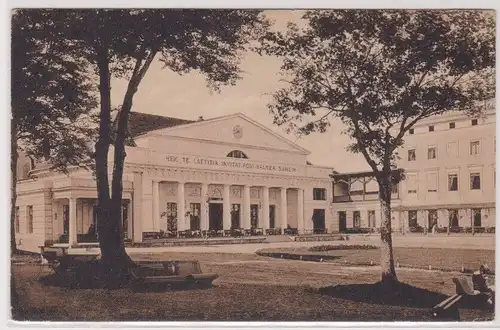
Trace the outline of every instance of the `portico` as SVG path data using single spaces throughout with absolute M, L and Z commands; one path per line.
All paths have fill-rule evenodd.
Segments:
M 200 175 L 200 172 L 181 171 L 173 169 L 161 169 L 157 168 L 133 172 L 137 180 L 133 180 L 142 186 L 133 187 L 138 191 L 143 191 L 141 203 L 134 203 L 134 214 L 141 214 L 141 232 L 156 232 L 161 231 L 172 233 L 174 237 L 178 232 L 189 231 L 226 231 L 236 229 L 249 230 L 261 228 L 264 234 L 269 228 L 282 233 L 288 227 L 295 228 L 299 230 L 304 230 L 304 208 L 298 207 L 303 201 L 303 188 L 295 186 L 287 186 L 271 182 L 267 185 L 250 184 L 257 179 L 236 173 L 214 174 L 217 181 L 199 181 L 189 179 L 189 175 Z M 187 178 L 181 181 L 172 179 L 170 175 L 179 175 Z M 266 177 L 262 181 L 278 181 L 279 178 Z M 212 173 L 203 173 L 210 179 Z M 229 184 L 226 180 L 233 182 Z

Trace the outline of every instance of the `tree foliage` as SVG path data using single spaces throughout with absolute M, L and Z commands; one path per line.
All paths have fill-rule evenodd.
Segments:
M 276 93 L 271 108 L 276 125 L 287 124 L 305 135 L 315 131 L 325 132 L 333 116 L 341 119 L 347 128 L 347 133 L 356 141 L 348 148 L 353 152 L 362 153 L 373 170 L 379 171 L 388 164 L 395 166 L 397 148 L 402 145 L 404 135 L 418 120 L 449 111 L 469 111 L 476 108 L 477 102 L 489 99 L 494 96 L 495 59 L 494 14 L 490 12 L 455 10 L 331 10 L 327 11 L 309 11 L 304 16 L 308 23 L 305 29 L 291 23 L 286 32 L 268 33 L 262 40 L 261 52 L 283 57 L 282 70 L 286 76 L 287 86 Z
M 147 10 L 137 9 L 115 10 L 109 9 L 87 10 L 61 10 L 27 10 L 42 27 L 46 34 L 65 41 L 68 52 L 75 52 L 79 58 L 84 58 L 88 67 L 98 78 L 100 105 L 98 137 L 95 148 L 96 179 L 98 188 L 98 226 L 102 259 L 108 284 L 118 284 L 126 271 L 130 261 L 124 249 L 121 219 L 122 181 L 124 165 L 128 118 L 133 105 L 133 98 L 153 61 L 157 57 L 168 68 L 180 74 L 197 71 L 206 77 L 208 87 L 218 92 L 223 85 L 236 83 L 240 76 L 239 64 L 249 42 L 266 29 L 267 21 L 256 10 Z M 110 80 L 114 76 L 128 79 L 128 85 L 115 123 L 111 122 Z M 113 175 L 110 189 L 108 174 L 108 152 L 111 144 L 114 152 Z
M 495 75 L 495 30 L 494 12 L 465 10 L 316 10 L 306 12 L 303 18 L 306 23 L 303 27 L 291 23 L 285 32 L 269 32 L 261 39 L 260 53 L 282 57 L 283 61 L 281 68 L 286 86 L 277 91 L 269 107 L 277 125 L 288 125 L 289 129 L 304 134 L 326 131 L 333 117 L 340 119 L 345 127 L 345 132 L 355 141 L 347 148 L 352 152 L 362 154 L 377 178 L 383 218 L 381 225 L 381 252 L 382 282 L 394 283 L 396 276 L 392 251 L 391 224 L 391 187 L 405 176 L 396 167 L 398 147 L 403 146 L 405 133 L 420 120 L 450 111 L 477 112 L 482 102 L 494 97 Z
M 15 228 L 15 209 L 16 199 L 18 149 L 22 150 L 29 158 L 39 161 L 49 161 L 55 170 L 67 172 L 70 166 L 90 166 L 90 141 L 88 137 L 91 130 L 88 113 L 97 104 L 87 72 L 82 68 L 80 59 L 65 51 L 62 41 L 51 38 L 32 17 L 17 11 L 12 15 L 11 68 L 11 188 L 11 251 L 16 252 Z
M 89 157 L 90 153 L 88 136 L 91 128 L 90 110 L 97 104 L 90 78 L 83 65 L 82 59 L 68 53 L 60 40 L 52 39 L 29 15 L 25 15 L 21 12 L 16 12 L 12 17 L 12 75 L 11 92 L 12 118 L 16 126 L 17 139 L 22 150 L 28 155 L 38 160 L 47 159 L 57 170 L 66 171 L 70 165 L 80 166 L 89 164 Z

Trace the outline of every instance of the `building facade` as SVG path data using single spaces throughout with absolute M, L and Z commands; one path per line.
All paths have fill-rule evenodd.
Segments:
M 190 231 L 227 231 L 232 229 L 253 230 L 260 229 L 264 234 L 271 229 L 281 233 L 286 229 L 293 229 L 299 233 L 314 232 L 337 232 L 339 227 L 333 215 L 331 178 L 332 168 L 310 165 L 307 161 L 308 151 L 282 137 L 242 114 L 192 122 L 178 122 L 174 125 L 162 125 L 167 127 L 153 130 L 142 127 L 134 140 L 136 146 L 126 148 L 125 170 L 123 180 L 123 197 L 122 220 L 126 237 L 133 242 L 142 242 L 145 233 L 157 232 L 176 233 Z M 19 181 L 16 217 L 16 240 L 20 249 L 36 251 L 40 245 L 56 242 L 63 242 L 72 246 L 86 241 L 91 231 L 98 231 L 99 225 L 96 221 L 96 183 L 90 172 L 80 169 L 73 170 L 68 176 L 52 172 L 47 166 L 39 166 L 30 173 L 37 178 L 30 178 Z M 113 154 L 112 149 L 108 158 L 112 169 Z
M 494 103 L 488 103 L 484 114 L 479 118 L 471 118 L 464 114 L 451 112 L 420 121 L 415 127 L 406 134 L 404 146 L 398 150 L 399 160 L 398 167 L 405 170 L 406 178 L 397 187 L 399 193 L 393 194 L 392 225 L 394 230 L 401 232 L 490 232 L 494 231 L 496 218 L 495 212 L 496 150 L 496 112 Z M 334 197 L 334 208 L 343 215 L 347 213 L 347 227 L 355 224 L 350 219 L 360 214 L 361 219 L 356 221 L 363 227 L 369 224 L 368 211 L 375 211 L 376 216 L 380 214 L 380 208 L 377 201 L 360 200 L 352 197 L 342 201 L 342 197 Z M 362 178 L 370 178 L 370 173 L 354 173 L 345 175 L 344 182 L 351 182 L 350 186 L 343 183 L 334 184 L 334 195 L 338 196 L 337 190 L 343 190 L 345 195 L 352 195 L 353 190 L 358 197 L 363 189 Z M 365 185 L 365 194 L 377 190 L 376 184 Z

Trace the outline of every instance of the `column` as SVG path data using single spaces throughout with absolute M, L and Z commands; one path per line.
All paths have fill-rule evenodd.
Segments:
M 69 198 L 69 238 L 68 242 L 70 247 L 77 243 L 77 209 L 76 207 L 77 203 L 77 199 L 75 198 Z
M 153 181 L 152 184 L 152 209 L 153 231 L 159 231 L 160 229 L 160 219 L 159 192 L 159 182 L 157 181 Z
M 303 189 L 299 188 L 297 191 L 297 221 L 298 233 L 300 234 L 304 234 L 304 193 Z
M 134 172 L 134 189 L 133 202 L 132 221 L 132 229 L 134 234 L 133 239 L 134 243 L 138 243 L 142 242 L 142 234 L 141 217 L 142 211 L 141 213 L 142 200 L 141 202 L 142 196 L 142 173 L 138 172 Z
M 243 200 L 242 215 L 242 219 L 243 229 L 251 229 L 251 224 L 250 203 L 250 186 L 246 184 L 243 188 Z
M 203 230 L 207 230 L 209 229 L 208 206 L 208 184 L 204 183 L 202 183 L 201 190 L 201 202 L 200 227 L 203 232 Z
M 265 186 L 263 188 L 262 186 L 263 196 L 263 204 L 262 209 L 263 207 L 262 218 L 262 227 L 265 234 L 266 229 L 269 229 L 270 225 L 269 212 L 270 214 L 269 205 L 269 187 Z
M 225 184 L 223 190 L 223 230 L 229 230 L 231 227 L 231 216 L 230 189 L 230 185 Z
M 287 191 L 286 187 L 282 187 L 280 190 L 280 225 L 282 229 L 281 230 L 282 234 L 284 234 L 284 231 L 287 227 Z
M 183 231 L 187 229 L 185 223 L 185 191 L 184 182 L 178 182 L 177 197 L 177 231 Z

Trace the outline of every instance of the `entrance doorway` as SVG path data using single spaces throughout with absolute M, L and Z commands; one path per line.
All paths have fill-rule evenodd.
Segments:
M 346 223 L 346 212 L 344 211 L 340 211 L 338 212 L 339 224 L 339 232 L 344 232 L 346 229 L 347 228 Z
M 258 227 L 258 218 L 259 209 L 258 204 L 251 204 L 250 207 L 251 225 L 251 229 L 254 229 Z
M 231 209 L 231 228 L 234 229 L 239 229 L 240 227 L 240 204 L 232 204 Z
M 431 230 L 435 226 L 433 225 L 437 225 L 437 211 L 435 210 L 429 210 L 428 213 L 428 229 Z
M 209 206 L 209 230 L 222 230 L 223 228 L 223 204 L 221 203 L 210 203 Z
M 316 233 L 324 233 L 325 229 L 325 209 L 314 209 L 312 218 L 313 222 L 313 232 Z
M 276 228 L 275 223 L 276 206 L 274 205 L 269 205 L 269 222 L 270 220 L 269 228 Z

